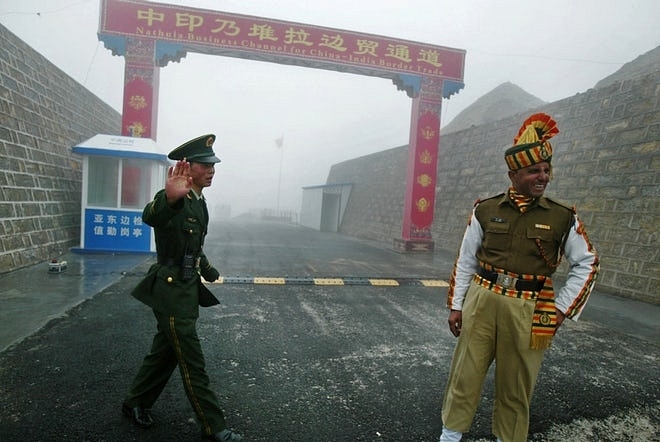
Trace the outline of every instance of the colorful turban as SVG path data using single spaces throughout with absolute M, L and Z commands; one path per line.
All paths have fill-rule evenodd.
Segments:
M 522 125 L 517 135 L 514 139 L 514 145 L 505 151 L 505 157 L 509 170 L 517 170 L 542 162 L 551 162 L 552 154 L 552 147 L 548 140 L 560 132 L 556 123 L 549 115 L 542 113 L 538 113 L 530 116 Z

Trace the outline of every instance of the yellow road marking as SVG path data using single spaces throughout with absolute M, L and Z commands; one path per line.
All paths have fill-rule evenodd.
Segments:
M 371 284 L 371 285 L 378 286 L 399 286 L 399 284 L 396 280 L 390 279 L 368 279 Z
M 448 282 L 447 282 L 443 280 L 423 280 L 423 279 L 419 282 L 423 285 L 427 287 L 447 287 L 449 286 Z
M 314 278 L 313 280 L 315 285 L 344 285 L 344 283 L 343 279 L 339 278 Z

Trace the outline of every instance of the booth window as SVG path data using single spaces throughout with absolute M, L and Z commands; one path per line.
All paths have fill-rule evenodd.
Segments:
M 119 161 L 117 158 L 103 157 L 93 157 L 89 156 L 88 179 L 88 199 L 87 204 L 91 206 L 110 207 L 117 207 L 117 196 L 118 174 Z
M 143 208 L 151 198 L 151 164 L 149 161 L 137 159 L 123 159 L 122 170 L 121 207 L 130 208 Z
M 114 208 L 143 208 L 151 198 L 151 180 L 152 166 L 149 161 L 141 159 L 133 159 L 97 156 L 99 157 L 89 157 L 88 178 L 88 190 L 87 205 L 92 206 Z M 118 194 L 120 199 L 118 202 Z

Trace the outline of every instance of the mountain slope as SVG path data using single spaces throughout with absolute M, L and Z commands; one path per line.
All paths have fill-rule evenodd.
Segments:
M 520 87 L 509 82 L 507 82 L 498 86 L 490 92 L 484 95 L 457 115 L 452 121 L 442 128 L 443 133 L 455 132 L 494 121 L 541 106 L 546 102 L 526 92 Z

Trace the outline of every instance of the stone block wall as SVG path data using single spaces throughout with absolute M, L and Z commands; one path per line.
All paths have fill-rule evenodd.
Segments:
M 80 221 L 82 176 L 81 157 L 71 152 L 71 147 L 99 133 L 117 134 L 121 132 L 121 115 L 63 72 L 0 24 L 0 193 L 0 274 L 59 256 L 80 243 Z
M 401 222 L 403 214 L 403 203 L 405 191 L 407 148 L 404 146 L 365 156 L 334 165 L 331 169 L 328 183 L 354 183 L 345 211 L 340 232 L 353 236 L 371 239 L 383 242 L 391 242 L 393 238 L 401 236 Z
M 660 304 L 660 254 L 659 250 L 660 178 L 660 71 L 583 93 L 510 118 L 462 131 L 441 135 L 436 190 L 436 202 L 432 232 L 436 249 L 456 253 L 474 201 L 504 191 L 509 185 L 503 154 L 526 117 L 536 111 L 547 112 L 555 118 L 561 131 L 553 140 L 554 157 L 553 161 L 554 179 L 545 193 L 576 207 L 601 258 L 601 274 L 596 288 L 617 295 Z M 400 238 L 403 207 L 403 194 L 407 162 L 407 145 L 334 165 L 326 182 L 353 182 L 352 191 L 340 232 L 349 235 L 384 241 Z M 558 277 L 567 270 L 560 267 Z

